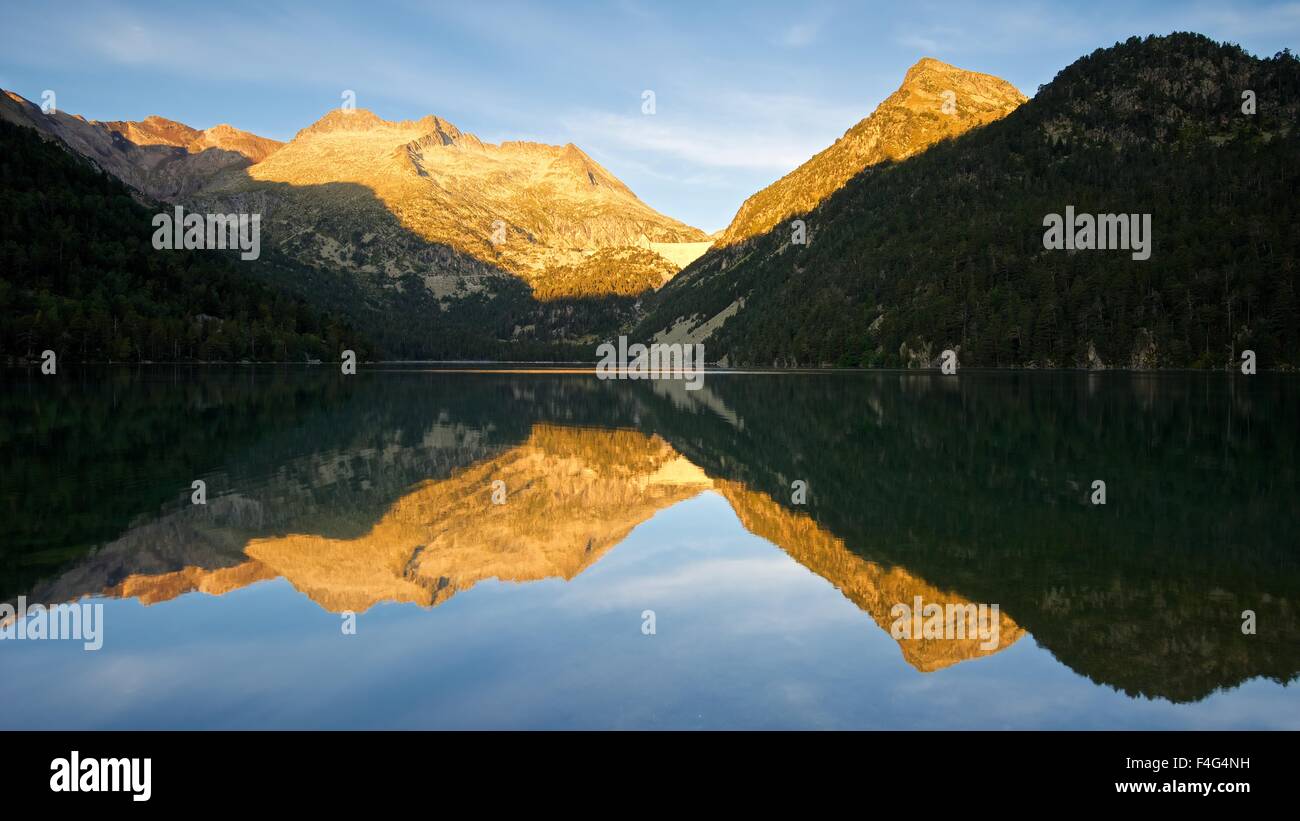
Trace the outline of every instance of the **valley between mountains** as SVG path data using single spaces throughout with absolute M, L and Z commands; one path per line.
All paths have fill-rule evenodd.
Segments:
M 1300 67 L 1288 52 L 1264 60 L 1197 34 L 1132 39 L 1081 57 L 1030 98 L 997 77 L 924 58 L 907 70 L 898 89 L 834 143 L 745 201 L 728 227 L 714 236 L 656 211 L 578 146 L 516 141 L 489 143 L 435 115 L 393 122 L 365 109 L 332 109 L 284 144 L 225 124 L 202 130 L 161 117 L 105 123 L 43 108 L 10 91 L 0 96 L 5 146 L 33 157 L 69 153 L 87 166 L 42 182 L 8 167 L 0 194 L 13 218 L 3 227 L 0 356 L 15 362 L 53 347 L 83 361 L 272 360 L 336 357 L 340 345 L 383 359 L 589 360 L 596 345 L 623 333 L 642 341 L 703 342 L 711 363 L 787 367 L 933 367 L 943 349 L 957 350 L 963 365 L 995 367 L 1224 368 L 1246 347 L 1258 352 L 1261 367 L 1289 369 L 1300 363 L 1296 209 Z M 196 213 L 260 213 L 264 255 L 253 263 L 175 263 L 178 296 L 144 294 L 156 266 L 147 215 L 178 205 Z M 1042 219 L 1069 206 L 1097 213 L 1152 214 L 1155 253 L 1147 261 L 1109 252 L 1049 251 L 1042 246 Z M 120 226 L 74 205 L 107 174 Z M 187 278 L 196 266 L 219 266 L 241 298 L 230 301 Z M 113 247 L 69 268 L 65 227 Z M 306 332 L 291 329 L 276 301 L 288 300 Z M 1259 113 L 1242 114 L 1242 89 L 1258 94 Z

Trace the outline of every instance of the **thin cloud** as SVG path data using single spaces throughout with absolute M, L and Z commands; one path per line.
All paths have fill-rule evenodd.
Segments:
M 579 113 L 565 120 L 565 127 L 583 141 L 595 145 L 612 145 L 618 148 L 664 155 L 699 166 L 718 168 L 741 168 L 772 171 L 792 168 L 810 157 L 808 141 L 758 133 L 746 133 L 744 126 L 721 129 L 693 123 L 669 123 L 652 116 L 631 116 L 592 111 Z
M 747 5 L 743 15 L 710 4 L 637 0 L 543 8 L 511 0 L 486 8 L 399 0 L 355 8 L 289 8 L 246 0 L 159 12 L 153 4 L 123 0 L 89 0 L 79 4 L 11 4 L 0 32 L 2 85 L 30 97 L 56 87 L 62 109 L 92 117 L 117 120 L 156 112 L 201 127 L 223 121 L 267 135 L 286 138 L 337 104 L 342 89 L 356 90 L 359 104 L 390 120 L 438 113 L 468 131 L 501 139 L 533 134 L 549 142 L 572 141 L 619 175 L 638 194 L 647 189 L 664 212 L 704 224 L 729 221 L 740 201 L 830 144 L 895 89 L 909 65 L 925 54 L 1002 77 L 1023 89 L 1035 88 L 1080 56 L 1135 34 L 1199 31 L 1266 56 L 1300 38 L 1300 4 L 1294 0 L 1171 0 L 1141 5 L 1103 0 L 1093 9 L 1035 0 L 985 3 L 927 2 L 876 6 L 826 3 L 810 10 L 771 0 Z M 658 92 L 658 115 L 640 116 L 640 93 L 647 88 Z
M 915 49 L 926 54 L 932 54 L 941 52 L 943 50 L 937 40 L 931 38 L 909 35 L 896 38 L 897 42 L 904 47 Z
M 674 161 L 674 178 L 699 176 L 680 173 L 679 163 L 687 163 L 710 177 L 725 169 L 747 169 L 782 175 L 830 144 L 866 114 L 869 108 L 838 105 L 796 94 L 696 87 L 687 99 L 664 95 L 659 96 L 659 114 L 627 114 L 585 108 L 570 112 L 561 122 L 572 142 L 598 152 L 614 154 L 635 153 L 650 164 L 657 158 Z M 683 113 L 674 116 L 664 112 L 665 105 L 680 106 Z
M 786 30 L 781 39 L 782 44 L 791 48 L 802 48 L 808 46 L 816 40 L 821 26 L 817 23 L 803 22 L 792 25 Z

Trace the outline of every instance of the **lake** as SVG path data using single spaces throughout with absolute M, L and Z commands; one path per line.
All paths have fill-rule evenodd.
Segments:
M 0 400 L 0 602 L 100 604 L 101 648 L 57 640 L 0 639 L 0 728 L 1300 728 L 1300 504 L 1300 381 L 1295 376 L 1108 372 L 709 372 L 700 391 L 676 381 L 602 381 L 590 373 L 465 371 L 396 364 L 343 376 L 336 367 L 113 367 L 4 372 Z

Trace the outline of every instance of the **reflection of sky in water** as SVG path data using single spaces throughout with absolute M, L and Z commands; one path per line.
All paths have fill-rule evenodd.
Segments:
M 0 644 L 0 726 L 94 728 L 248 727 L 811 728 L 854 727 L 1300 728 L 1300 691 L 1258 679 L 1190 705 L 1129 697 L 1073 673 L 1026 636 L 1001 652 L 926 674 L 907 665 L 895 641 L 834 587 L 771 544 L 747 532 L 722 496 L 710 492 L 663 510 L 571 582 L 554 579 L 519 584 L 485 581 L 432 609 L 383 603 L 358 617 L 358 635 L 342 636 L 340 616 L 321 609 L 282 580 L 264 582 L 217 597 L 194 593 L 147 608 L 132 600 L 105 600 L 105 648 L 86 653 L 77 642 L 6 641 Z M 641 634 L 641 612 L 656 610 L 657 636 Z

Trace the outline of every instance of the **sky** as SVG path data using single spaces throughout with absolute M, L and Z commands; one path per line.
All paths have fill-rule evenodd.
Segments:
M 1238 44 L 1260 57 L 1300 47 L 1300 2 L 1182 2 L 989 0 L 985 2 L 740 2 L 617 0 L 538 3 L 440 2 L 151 2 L 0 2 L 0 86 L 40 104 L 44 90 L 53 90 L 60 110 L 98 120 L 136 120 L 155 113 L 202 129 L 222 122 L 285 141 L 355 92 L 357 105 L 388 119 L 414 119 L 434 113 L 489 142 L 516 139 L 575 144 L 615 174 L 653 208 L 710 232 L 726 227 L 745 198 L 783 175 L 838 138 L 897 88 L 908 67 L 925 55 L 1007 79 L 1029 96 L 1077 57 L 1135 35 L 1193 31 Z M 654 92 L 654 114 L 643 113 L 646 91 Z

